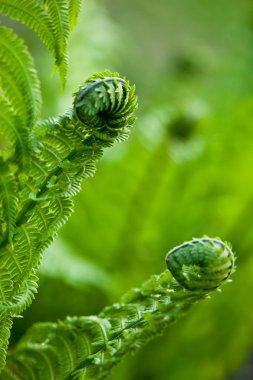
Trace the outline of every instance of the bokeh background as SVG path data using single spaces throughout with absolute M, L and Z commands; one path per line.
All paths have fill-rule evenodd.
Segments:
M 96 176 L 85 181 L 82 192 L 75 198 L 75 213 L 60 233 L 59 237 L 46 253 L 41 267 L 39 292 L 34 303 L 14 325 L 12 343 L 16 341 L 32 323 L 39 321 L 55 321 L 69 315 L 95 314 L 110 303 L 117 301 L 121 294 L 131 287 L 137 286 L 152 274 L 162 272 L 165 267 L 164 257 L 167 251 L 186 240 L 207 235 L 229 241 L 237 253 L 237 270 L 232 283 L 210 299 L 195 306 L 185 318 L 169 328 L 163 336 L 151 342 L 133 357 L 129 357 L 114 369 L 111 380 L 253 380 L 253 121 L 253 4 L 251 0 L 155 0 L 85 0 L 78 24 L 70 40 L 70 68 L 67 87 L 62 91 L 57 75 L 49 76 L 54 66 L 51 58 L 34 34 L 18 23 L 13 24 L 29 45 L 39 71 L 44 99 L 43 118 L 64 112 L 71 105 L 73 92 L 92 72 L 107 69 L 120 72 L 136 84 L 139 101 L 138 120 L 129 140 L 110 149 L 99 163 Z

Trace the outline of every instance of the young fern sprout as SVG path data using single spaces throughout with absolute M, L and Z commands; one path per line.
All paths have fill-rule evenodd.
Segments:
M 20 134 L 17 126 L 16 134 L 10 142 L 12 155 L 0 159 L 1 172 L 0 191 L 0 216 L 3 221 L 0 239 L 0 370 L 4 365 L 6 349 L 13 317 L 17 316 L 31 303 L 37 288 L 37 274 L 42 252 L 52 241 L 60 227 L 66 222 L 73 209 L 73 203 L 70 197 L 74 196 L 81 188 L 81 183 L 83 179 L 94 174 L 96 161 L 102 156 L 104 148 L 109 147 L 116 141 L 125 140 L 135 120 L 134 114 L 137 107 L 137 99 L 134 93 L 134 87 L 116 73 L 105 72 L 97 73 L 88 79 L 75 95 L 74 105 L 65 115 L 38 123 L 28 134 Z M 20 146 L 26 146 L 24 162 L 21 152 Z
M 228 245 L 217 239 L 204 238 L 200 239 L 194 239 L 171 250 L 166 257 L 166 261 L 168 268 L 176 280 L 185 288 L 191 290 L 196 290 L 200 289 L 205 290 L 211 290 L 219 287 L 223 281 L 229 277 L 234 268 L 234 256 Z
M 125 354 L 135 351 L 156 336 L 160 335 L 168 325 L 176 321 L 184 315 L 192 305 L 208 296 L 210 292 L 221 286 L 234 270 L 234 256 L 228 245 L 219 240 L 205 237 L 201 239 L 194 239 L 175 248 L 169 252 L 166 258 L 168 269 L 159 275 L 154 275 L 139 288 L 134 288 L 124 295 L 119 302 L 105 308 L 98 316 L 82 317 L 69 317 L 65 320 L 57 323 L 43 323 L 35 324 L 27 333 L 10 354 L 2 375 L 1 379 L 5 380 L 24 379 L 30 380 L 34 379 L 39 380 L 53 379 L 58 380 L 101 380 L 106 378 L 113 366 L 121 360 Z

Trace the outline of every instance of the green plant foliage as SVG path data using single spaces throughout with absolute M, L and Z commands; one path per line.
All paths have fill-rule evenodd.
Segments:
M 44 0 L 39 2 L 35 0 L 3 0 L 0 4 L 0 12 L 4 15 L 19 21 L 29 27 L 36 32 L 55 59 L 56 68 L 59 68 L 61 79 L 63 84 L 65 83 L 67 72 L 67 42 L 69 37 L 70 25 L 72 29 L 76 22 L 77 17 L 80 10 L 81 2 L 80 0 L 74 0 L 70 1 L 66 0 L 54 0 L 50 1 Z
M 17 342 L 30 326 L 39 321 L 52 321 L 50 329 L 67 316 L 97 315 L 107 304 L 111 304 L 130 287 L 140 284 L 150 273 L 159 273 L 165 250 L 197 235 L 221 236 L 223 240 L 231 241 L 239 256 L 240 271 L 236 273 L 235 281 L 218 296 L 197 305 L 177 324 L 169 325 L 163 336 L 148 344 L 126 363 L 122 362 L 111 374 L 111 379 L 130 380 L 226 380 L 242 365 L 252 349 L 252 289 L 253 285 L 252 254 L 253 235 L 251 225 L 253 207 L 252 194 L 253 135 L 252 114 L 252 5 L 247 1 L 225 0 L 203 3 L 199 0 L 158 0 L 156 6 L 145 0 L 110 1 L 86 0 L 78 25 L 71 37 L 69 79 L 63 95 L 58 97 L 58 77 L 48 78 L 49 55 L 30 30 L 19 23 L 7 20 L 8 26 L 15 29 L 3 28 L 0 49 L 0 97 L 1 117 L 0 124 L 1 180 L 0 237 L 14 243 L 8 252 L 4 252 L 7 266 L 16 259 L 15 252 L 16 219 L 20 209 L 18 196 L 21 182 L 26 187 L 30 181 L 29 162 L 30 152 L 41 148 L 34 140 L 34 131 L 39 134 L 38 124 L 45 132 L 46 126 L 39 120 L 41 105 L 40 86 L 32 59 L 24 44 L 16 35 L 20 33 L 30 46 L 40 75 L 43 100 L 43 116 L 62 114 L 70 104 L 71 95 L 80 83 L 80 79 L 108 67 L 116 68 L 136 83 L 141 101 L 138 122 L 129 141 L 110 149 L 98 164 L 98 172 L 94 180 L 90 177 L 85 182 L 85 191 L 79 193 L 75 199 L 75 212 L 61 231 L 60 245 L 52 244 L 46 255 L 45 265 L 36 274 L 40 279 L 40 291 L 22 318 L 15 318 L 9 345 L 18 347 Z M 16 6 L 22 5 L 20 12 L 36 13 L 34 27 L 53 57 L 62 60 L 62 76 L 66 71 L 66 56 L 59 58 L 60 49 L 68 47 L 66 21 L 72 30 L 82 1 L 68 0 L 69 18 L 63 11 L 67 2 L 56 2 L 63 10 L 56 17 L 55 30 L 50 20 L 57 5 L 43 0 L 29 1 L 30 7 L 22 0 Z M 46 201 L 37 202 L 35 189 L 30 189 L 29 200 L 36 203 L 28 218 L 36 211 L 36 218 L 45 246 L 59 224 L 44 217 Z M 13 317 L 5 317 L 0 325 L 1 355 L 4 359 Z M 70 198 L 63 206 L 62 202 L 50 200 L 53 213 L 58 215 L 60 224 L 72 206 Z M 19 231 L 19 238 L 25 248 L 20 254 L 32 254 L 26 232 L 33 236 L 23 223 Z M 1 266 L 0 278 L 6 290 L 8 286 L 11 294 L 13 285 Z M 13 14 L 14 2 L 2 0 L 0 6 Z M 19 54 L 13 55 L 13 45 L 19 46 Z M 12 376 L 19 376 L 13 371 L 13 355 L 10 362 Z M 64 349 L 61 356 L 71 368 Z M 45 121 L 52 127 L 58 118 Z M 63 42 L 56 42 L 55 35 L 61 36 Z M 40 164 L 46 175 L 49 169 Z M 38 286 L 31 282 L 29 288 Z
M 31 56 L 23 42 L 11 29 L 1 26 L 0 27 L 0 50 L 1 64 L 0 81 L 3 100 L 9 104 L 9 108 L 12 108 L 12 112 L 18 117 L 19 125 L 20 130 L 27 128 L 31 128 L 38 119 L 40 113 L 41 103 L 40 86 L 36 70 Z M 20 132 L 13 126 L 12 129 L 15 129 L 16 138 L 19 144 L 22 144 L 23 139 L 19 137 Z M 10 117 L 10 112 L 3 112 L 6 119 L 5 124 L 9 123 L 14 124 L 9 121 Z
M 46 323 L 33 326 L 11 354 L 2 375 L 3 380 L 21 378 L 42 380 L 47 379 L 82 379 L 97 380 L 106 378 L 110 372 L 111 368 L 127 353 L 135 351 L 148 341 L 156 336 L 161 335 L 166 327 L 184 315 L 193 304 L 206 297 L 210 291 L 220 286 L 229 276 L 234 267 L 234 257 L 229 247 L 217 239 L 204 238 L 193 240 L 175 248 L 167 254 L 167 266 L 179 282 L 176 281 L 168 270 L 159 275 L 153 276 L 139 288 L 135 288 L 124 295 L 118 303 L 104 309 L 98 316 L 82 317 L 69 317 L 64 321 L 52 324 Z
M 126 73 L 136 84 L 140 101 L 138 120 L 129 141 L 109 151 L 99 165 L 96 177 L 86 182 L 85 191 L 77 195 L 75 213 L 61 232 L 62 241 L 70 246 L 70 253 L 85 261 L 92 262 L 108 273 L 111 279 L 111 288 L 106 293 L 112 303 L 130 287 L 137 286 L 151 273 L 160 273 L 164 253 L 168 246 L 172 247 L 193 236 L 220 236 L 231 243 L 238 253 L 238 270 L 233 283 L 223 291 L 221 295 L 199 305 L 177 324 L 169 327 L 164 336 L 152 342 L 113 371 L 110 378 L 125 380 L 197 380 L 227 380 L 252 354 L 252 267 L 253 232 L 251 220 L 253 207 L 252 196 L 253 189 L 252 172 L 253 157 L 252 88 L 252 4 L 245 0 L 239 6 L 236 0 L 204 3 L 198 0 L 189 0 L 181 2 L 159 0 L 154 9 L 150 1 L 109 1 L 87 3 L 73 36 L 70 48 L 73 68 L 70 73 L 69 92 L 73 91 L 74 85 L 82 73 L 83 67 L 79 62 L 84 62 L 90 71 L 97 67 L 102 68 L 108 65 Z M 19 320 L 15 330 L 19 337 L 38 317 L 29 321 Z M 188 137 L 182 140 L 174 127 L 183 125 L 187 128 L 187 120 L 191 120 Z M 47 293 L 41 288 L 33 309 L 37 316 Z M 97 314 L 97 308 L 84 302 L 78 315 Z M 47 110 L 64 106 L 63 97 L 60 103 L 48 104 Z M 43 312 L 43 320 L 58 320 L 56 315 L 53 319 L 49 312 Z M 64 317 L 62 306 L 59 302 L 59 319 Z M 97 300 L 101 310 L 108 301 Z M 191 70 L 181 63 L 191 63 Z
M 104 148 L 109 147 L 117 140 L 121 141 L 125 139 L 135 119 L 134 113 L 137 105 L 137 99 L 134 93 L 134 87 L 130 87 L 129 82 L 119 78 L 118 74 L 107 72 L 98 73 L 89 78 L 79 90 L 75 97 L 73 109 L 69 110 L 66 115 L 36 124 L 29 135 L 29 164 L 24 172 L 18 166 L 12 175 L 2 172 L 1 187 L 1 211 L 5 228 L 2 232 L 1 241 L 1 259 L 0 263 L 2 275 L 0 281 L 1 292 L 0 305 L 0 315 L 1 323 L 4 327 L 5 319 L 9 324 L 9 318 L 19 315 L 31 302 L 37 289 L 37 278 L 36 274 L 43 250 L 51 243 L 58 230 L 67 220 L 73 209 L 73 203 L 69 198 L 76 194 L 80 189 L 82 179 L 93 175 L 95 170 L 95 162 L 101 157 Z M 3 163 L 10 171 L 10 165 L 7 160 Z M 5 356 L 1 355 L 1 367 Z M 4 348 L 6 345 L 7 334 L 5 335 Z
M 69 0 L 69 18 L 70 30 L 72 30 L 75 25 L 76 25 L 79 12 L 80 12 L 81 6 L 82 1 L 80 0 Z

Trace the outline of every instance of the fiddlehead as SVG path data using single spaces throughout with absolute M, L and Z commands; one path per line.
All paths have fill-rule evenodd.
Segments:
M 205 298 L 208 294 L 225 281 L 234 269 L 234 256 L 229 247 L 217 239 L 204 238 L 193 240 L 173 249 L 167 256 L 168 265 L 176 275 L 176 280 L 168 270 L 159 275 L 154 275 L 139 288 L 133 289 L 123 296 L 120 302 L 106 308 L 97 316 L 68 318 L 64 321 L 57 323 L 44 323 L 34 325 L 13 351 L 3 373 L 3 380 L 15 379 L 17 373 L 20 378 L 42 380 L 52 378 L 62 380 L 101 380 L 107 377 L 112 367 L 121 360 L 124 355 L 137 349 L 154 337 L 161 334 L 168 325 L 176 321 L 185 314 L 192 305 L 201 299 Z M 178 283 L 177 278 L 183 266 L 185 275 L 190 272 L 189 280 L 182 282 L 180 274 Z M 200 270 L 192 276 L 188 267 Z M 215 288 L 213 282 L 208 280 L 213 279 L 215 273 Z M 196 286 L 196 275 L 198 279 L 198 286 Z M 203 267 L 208 269 L 202 271 Z
M 134 120 L 133 112 L 135 108 L 135 101 L 133 101 L 134 91 L 134 87 L 130 88 L 129 83 L 117 76 L 113 77 L 105 77 L 99 74 L 96 74 L 86 82 L 85 86 L 80 89 L 76 96 L 74 103 L 74 107 L 76 116 L 80 122 L 86 124 L 88 129 L 94 134 L 106 139 L 119 135 L 119 131 L 126 130 L 126 126 L 132 124 Z
M 4 229 L 0 249 L 0 324 L 8 317 L 13 317 L 21 313 L 32 300 L 36 291 L 37 278 L 36 273 L 39 265 L 42 252 L 51 242 L 59 229 L 67 220 L 72 211 L 73 203 L 69 198 L 74 195 L 80 190 L 82 180 L 93 174 L 96 168 L 95 163 L 102 155 L 103 149 L 110 146 L 117 140 L 123 140 L 127 135 L 135 119 L 134 115 L 137 105 L 137 100 L 132 87 L 116 73 L 105 72 L 93 75 L 75 96 L 73 108 L 64 115 L 38 124 L 33 129 L 29 135 L 28 151 L 30 164 L 25 170 L 17 169 L 11 182 L 2 181 L 3 185 L 10 183 L 9 188 L 14 183 L 17 189 L 14 201 L 8 192 L 0 200 L 0 210 L 11 227 Z M 94 121 L 98 116 L 101 120 L 98 127 Z M 91 82 L 96 85 L 90 87 Z
M 222 282 L 229 277 L 234 266 L 234 257 L 230 248 L 220 240 L 216 239 L 203 238 L 201 239 L 196 239 L 174 248 L 166 257 L 166 261 L 168 268 L 171 272 L 176 280 L 185 288 L 192 290 L 204 289 L 209 290 L 219 287 Z

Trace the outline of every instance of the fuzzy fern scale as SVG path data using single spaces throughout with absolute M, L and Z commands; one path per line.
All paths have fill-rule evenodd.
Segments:
M 74 105 L 65 115 L 36 124 L 29 134 L 26 146 L 28 160 L 29 164 L 25 168 L 21 165 L 9 166 L 16 161 L 13 157 L 2 157 L 2 166 L 6 168 L 2 173 L 0 184 L 0 214 L 4 221 L 0 238 L 0 324 L 4 325 L 6 318 L 18 316 L 31 302 L 37 289 L 37 279 L 36 274 L 44 249 L 50 244 L 60 228 L 67 220 L 73 209 L 73 202 L 70 198 L 80 191 L 82 180 L 94 174 L 96 167 L 96 161 L 102 156 L 104 148 L 110 147 L 114 142 L 125 139 L 135 119 L 134 115 L 137 105 L 137 100 L 133 89 L 126 80 L 120 78 L 118 74 L 107 72 L 97 73 L 87 80 L 75 96 Z M 16 140 L 13 138 L 13 154 L 16 158 Z M 3 364 L 3 355 L 0 360 Z M 7 174 L 11 171 L 12 175 Z
M 101 380 L 106 378 L 113 366 L 117 363 L 129 352 L 133 352 L 155 336 L 160 335 L 169 324 L 173 323 L 183 316 L 193 304 L 207 297 L 209 293 L 226 281 L 234 269 L 234 257 L 230 248 L 220 240 L 207 238 L 193 240 L 173 249 L 168 255 L 166 260 L 168 267 L 175 277 L 167 270 L 161 274 L 153 276 L 139 288 L 133 289 L 123 296 L 120 302 L 106 308 L 97 316 L 68 318 L 64 321 L 57 323 L 45 323 L 37 324 L 32 327 L 10 355 L 7 365 L 3 373 L 3 380 L 11 379 L 44 380 L 48 379 L 63 380 Z M 182 285 L 182 275 L 184 279 Z

